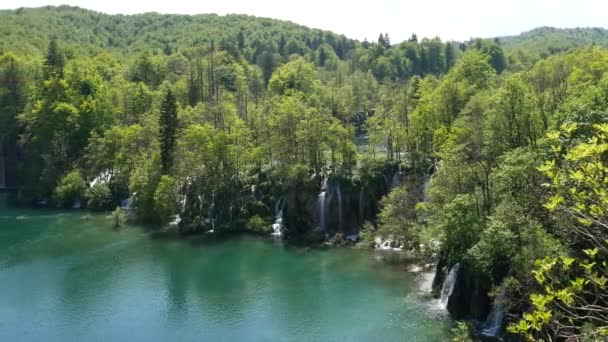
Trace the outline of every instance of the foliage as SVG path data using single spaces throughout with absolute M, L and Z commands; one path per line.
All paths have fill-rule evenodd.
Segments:
M 387 32 L 376 42 L 358 42 L 332 33 L 274 20 L 238 15 L 108 15 L 66 6 L 0 11 L 3 37 L 0 45 L 0 143 L 19 186 L 19 198 L 28 204 L 51 196 L 63 208 L 87 197 L 90 209 L 107 209 L 110 204 L 132 197 L 135 219 L 164 223 L 177 214 L 194 229 L 221 230 L 239 224 L 256 231 L 269 232 L 272 210 L 286 209 L 285 224 L 314 207 L 322 177 L 342 186 L 344 211 L 360 210 L 361 242 L 372 247 L 377 236 L 398 242 L 422 259 L 443 258 L 449 266 L 459 262 L 471 274 L 488 280 L 494 288 L 507 283 L 508 320 L 524 317 L 515 330 L 533 338 L 596 337 L 605 332 L 605 286 L 606 126 L 608 119 L 608 49 L 595 46 L 559 53 L 579 45 L 604 44 L 605 31 L 591 29 L 557 30 L 545 28 L 516 38 L 472 39 L 462 43 L 413 36 L 406 42 L 391 42 Z M 397 169 L 401 185 L 392 188 L 376 216 L 377 202 L 394 183 L 387 175 Z M 86 182 L 101 178 L 107 182 L 87 189 Z M 299 216 L 302 233 L 312 223 Z M 114 213 L 118 225 L 122 210 Z M 298 208 L 288 206 L 294 197 Z
M 608 126 L 604 124 L 593 125 L 594 133 L 586 139 L 580 139 L 576 133 L 581 129 L 575 124 L 563 126 L 559 131 L 549 133 L 548 138 L 552 145 L 554 157 L 539 168 L 549 179 L 554 194 L 545 205 L 549 211 L 567 221 L 562 234 L 567 234 L 570 243 L 577 248 L 573 256 L 549 256 L 537 261 L 537 267 L 533 274 L 542 291 L 531 294 L 532 310 L 524 315 L 522 320 L 510 327 L 510 331 L 522 334 L 529 340 L 550 339 L 554 336 L 567 339 L 588 340 L 599 340 L 608 337 L 608 318 L 605 313 L 608 305 L 608 265 L 608 235 L 605 230 L 608 223 L 608 195 L 606 191 L 606 156 L 608 152 Z
M 120 207 L 116 207 L 116 208 L 112 213 L 111 217 L 113 226 L 114 228 L 118 228 L 122 226 L 126 220 L 126 216 L 124 212 Z
M 98 211 L 103 211 L 108 210 L 112 208 L 113 200 L 111 191 L 107 184 L 103 183 L 98 183 L 87 189 L 85 197 L 87 198 L 87 208 L 91 210 Z
M 74 170 L 62 177 L 59 182 L 53 193 L 53 199 L 57 206 L 61 208 L 70 208 L 78 201 L 82 200 L 84 197 L 86 186 L 85 182 L 78 170 Z
M 268 234 L 272 232 L 272 224 L 260 216 L 258 215 L 254 215 L 249 218 L 246 223 L 246 228 L 251 231 L 257 233 L 264 234 Z
M 466 322 L 457 322 L 455 327 L 452 330 L 452 337 L 451 341 L 456 342 L 473 342 L 474 340 L 471 336 L 471 331 L 474 329 Z
M 163 175 L 160 179 L 157 187 L 154 193 L 154 209 L 161 222 L 166 223 L 176 211 L 175 206 L 177 202 L 177 194 L 176 181 L 171 176 Z

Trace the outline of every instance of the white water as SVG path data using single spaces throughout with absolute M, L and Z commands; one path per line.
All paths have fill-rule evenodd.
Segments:
M 78 200 L 75 200 L 74 205 L 73 203 L 72 209 L 81 209 L 82 205 L 80 199 L 76 199 Z
M 498 336 L 502 328 L 502 325 L 504 320 L 505 310 L 504 306 L 506 298 L 506 286 L 503 285 L 500 292 L 495 299 L 493 305 L 492 310 L 483 325 L 482 334 L 488 336 L 494 337 Z
M 95 177 L 89 184 L 90 187 L 93 187 L 94 185 L 101 184 L 106 184 L 110 182 L 112 176 L 110 172 L 107 170 L 105 171 L 104 171 Z
M 327 230 L 326 222 L 327 198 L 328 182 L 327 177 L 323 177 L 321 186 L 321 190 L 318 196 L 319 218 L 319 226 L 322 231 L 326 232 Z
M 326 191 L 321 191 L 318 197 L 319 215 L 319 220 L 320 228 L 324 231 L 326 231 L 326 201 Z
M 274 211 L 275 215 L 275 222 L 272 226 L 273 231 L 272 235 L 278 237 L 282 236 L 284 227 L 283 226 L 283 197 L 282 197 L 276 202 Z
M 448 301 L 454 289 L 457 278 L 460 265 L 458 263 L 452 267 L 448 273 L 446 277 L 442 286 L 440 300 L 441 305 L 443 308 L 447 308 Z
M 213 212 L 215 208 L 215 192 L 212 193 L 212 198 L 211 203 L 209 206 L 207 214 L 207 217 L 211 226 L 211 231 L 214 231 L 215 229 L 215 221 L 213 216 Z
M 121 209 L 126 210 L 128 211 L 132 209 L 133 197 L 136 194 L 133 194 L 133 195 L 126 199 L 121 201 Z
M 283 230 L 283 212 L 284 211 L 280 210 L 276 217 L 275 223 L 272 226 L 273 231 L 272 235 L 274 236 L 278 236 L 278 237 L 282 236 Z

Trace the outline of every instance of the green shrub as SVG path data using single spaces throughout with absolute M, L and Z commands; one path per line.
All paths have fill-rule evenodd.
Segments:
M 249 230 L 256 233 L 265 234 L 269 234 L 273 231 L 271 223 L 265 220 L 261 217 L 258 215 L 254 215 L 247 220 L 246 227 Z
M 99 211 L 110 210 L 112 207 L 112 194 L 107 184 L 94 184 L 91 188 L 87 189 L 86 193 L 87 201 L 87 208 L 94 211 Z
M 126 216 L 124 212 L 120 207 L 116 207 L 112 214 L 112 224 L 114 228 L 118 228 L 122 226 L 126 220 Z
M 173 214 L 177 211 L 175 210 L 177 202 L 177 188 L 175 179 L 170 176 L 162 175 L 154 194 L 154 207 L 158 216 L 163 223 L 168 222 Z
M 79 171 L 75 170 L 65 175 L 59 182 L 53 193 L 53 199 L 56 205 L 61 208 L 69 208 L 73 206 L 77 200 L 83 199 L 86 188 L 86 184 Z

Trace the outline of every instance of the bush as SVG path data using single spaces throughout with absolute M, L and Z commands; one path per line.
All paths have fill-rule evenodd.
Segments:
M 360 241 L 360 245 L 361 245 L 368 248 L 374 248 L 375 242 L 375 238 L 376 232 L 374 226 L 369 222 L 365 222 L 361 228 L 359 235 Z
M 75 170 L 70 172 L 63 177 L 59 182 L 53 193 L 53 199 L 56 205 L 61 208 L 71 208 L 75 203 L 83 198 L 86 188 L 86 184 L 79 171 Z
M 158 216 L 155 211 L 155 201 L 154 197 L 160 178 L 160 154 L 154 153 L 150 158 L 136 167 L 131 174 L 129 182 L 129 191 L 133 196 L 133 204 L 135 216 L 139 219 L 152 222 L 158 221 Z
M 87 189 L 86 193 L 87 201 L 87 208 L 94 211 L 101 211 L 110 210 L 112 207 L 112 194 L 107 184 L 94 184 L 91 188 Z
M 160 179 L 159 183 L 154 194 L 154 207 L 158 216 L 163 224 L 169 221 L 172 215 L 176 212 L 177 194 L 177 188 L 175 179 L 170 176 L 162 175 Z
M 247 220 L 246 226 L 247 230 L 249 230 L 256 233 L 265 234 L 269 234 L 273 231 L 271 223 L 265 220 L 261 217 L 258 215 L 254 215 Z
M 114 228 L 118 228 L 122 226 L 125 223 L 126 219 L 124 211 L 119 207 L 116 207 L 116 208 L 112 214 L 112 224 Z

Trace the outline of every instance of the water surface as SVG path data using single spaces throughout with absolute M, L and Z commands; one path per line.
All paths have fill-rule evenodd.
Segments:
M 381 263 L 368 252 L 347 249 L 311 250 L 284 247 L 271 241 L 245 237 L 210 243 L 197 240 L 152 240 L 142 229 L 134 227 L 112 230 L 109 218 L 98 214 L 85 221 L 85 213 L 11 209 L 0 208 L 0 341 L 196 341 L 445 341 L 449 323 L 444 315 L 433 311 L 421 295 L 414 276 Z

